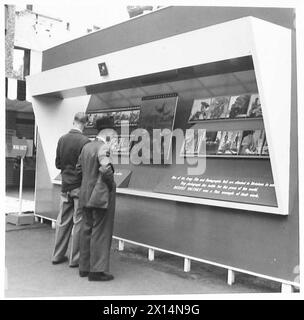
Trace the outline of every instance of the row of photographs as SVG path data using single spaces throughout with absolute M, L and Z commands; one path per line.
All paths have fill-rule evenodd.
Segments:
M 246 94 L 231 96 L 223 96 L 204 99 L 195 99 L 193 103 L 191 113 L 189 119 L 190 123 L 213 119 L 238 118 L 257 118 L 262 117 L 262 112 L 259 94 L 255 93 L 256 94 Z M 112 116 L 114 119 L 114 126 L 117 127 L 126 124 L 130 126 L 139 126 L 141 110 L 144 111 L 148 108 L 141 108 L 139 105 L 128 109 L 120 111 L 114 110 L 106 110 L 101 112 L 91 113 L 88 114 L 88 122 L 86 126 L 88 128 L 93 128 L 95 123 L 96 119 L 108 116 Z M 141 120 L 142 124 L 151 123 L 152 117 L 157 115 L 158 122 L 168 118 L 168 116 L 159 111 L 170 109 L 171 111 L 169 119 L 172 123 L 174 117 L 176 102 L 176 98 L 169 99 L 162 99 L 152 100 L 153 106 L 150 101 L 144 101 L 143 104 L 147 104 L 149 111 L 146 116 L 142 115 Z M 164 109 L 163 105 L 168 103 L 167 109 Z M 147 116 L 150 121 L 146 121 Z
M 264 130 L 257 130 L 219 131 L 194 130 L 190 131 L 186 131 L 185 141 L 181 149 L 181 156 L 189 156 L 212 155 L 235 155 L 258 156 L 262 155 L 265 156 L 269 156 L 268 145 Z M 205 142 L 205 149 L 203 148 L 204 144 Z
M 228 155 L 257 156 L 269 156 L 268 145 L 264 130 L 213 131 L 200 130 L 190 130 L 186 131 L 185 140 L 180 151 L 180 156 Z M 129 136 L 114 136 L 110 142 L 112 154 L 115 155 L 129 155 L 132 142 L 132 138 Z M 205 143 L 205 150 L 203 147 Z
M 124 124 L 128 124 L 130 126 L 137 126 L 138 124 L 140 113 L 140 109 L 141 108 L 137 107 L 136 108 L 128 110 L 118 111 L 112 111 L 114 110 L 94 113 L 89 113 L 88 116 L 88 121 L 86 127 L 89 128 L 93 128 L 96 120 L 98 118 L 100 118 L 112 116 L 114 119 L 114 126 L 120 126 Z
M 262 117 L 262 110 L 260 101 L 259 94 L 256 93 L 252 94 L 246 94 L 231 96 L 224 96 L 216 97 L 205 99 L 195 99 L 193 103 L 191 112 L 188 122 L 196 122 L 204 120 L 219 119 L 232 118 L 230 119 L 239 118 L 255 118 Z

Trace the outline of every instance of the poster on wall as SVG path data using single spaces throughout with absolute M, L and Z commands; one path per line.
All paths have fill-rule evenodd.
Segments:
M 152 158 L 153 150 L 153 129 L 161 129 L 159 130 L 169 129 L 169 132 L 173 131 L 175 117 L 178 98 L 177 93 L 170 93 L 172 94 L 167 94 L 144 97 L 142 99 L 142 103 L 140 111 L 139 122 L 138 127 L 145 130 L 149 133 L 150 139 L 150 146 L 146 146 L 150 149 L 150 155 Z M 170 150 L 164 150 L 164 144 L 163 142 L 166 137 L 162 134 L 160 154 L 161 152 L 161 158 L 168 158 Z M 170 137 L 170 140 L 172 135 L 169 133 Z

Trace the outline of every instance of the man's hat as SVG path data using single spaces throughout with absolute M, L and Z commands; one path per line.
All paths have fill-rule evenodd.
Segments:
M 98 131 L 109 128 L 113 128 L 114 126 L 114 117 L 112 116 L 105 116 L 107 117 L 97 118 L 95 122 L 95 127 Z

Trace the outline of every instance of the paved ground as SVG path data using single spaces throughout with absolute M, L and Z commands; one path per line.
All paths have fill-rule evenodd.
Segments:
M 191 272 L 187 273 L 183 272 L 183 258 L 177 257 L 159 252 L 155 252 L 155 261 L 151 262 L 147 261 L 147 250 L 127 243 L 123 252 L 117 252 L 118 243 L 114 239 L 111 260 L 111 270 L 115 277 L 114 281 L 103 283 L 90 282 L 85 278 L 79 278 L 77 269 L 69 268 L 67 264 L 53 266 L 50 261 L 54 237 L 54 231 L 49 224 L 41 224 L 37 223 L 31 226 L 17 226 L 6 224 L 6 254 L 7 284 L 6 297 L 51 297 L 84 296 L 99 296 L 164 295 L 199 294 L 280 292 L 280 284 L 241 274 L 236 274 L 236 283 L 232 286 L 227 286 L 227 270 L 193 262 L 191 264 Z M 33 201 L 33 190 L 27 190 L 25 194 L 28 201 Z M 18 196 L 18 192 L 10 190 L 6 195 L 13 198 Z
M 124 252 L 117 252 L 117 242 L 114 240 L 111 262 L 111 270 L 115 277 L 114 281 L 106 283 L 94 283 L 78 276 L 78 270 L 70 268 L 66 264 L 53 266 L 50 262 L 51 252 L 54 236 L 54 230 L 47 224 L 36 224 L 30 228 L 10 226 L 6 233 L 6 254 L 7 284 L 6 297 L 51 297 L 74 296 L 148 295 L 181 294 L 230 293 L 246 293 L 275 292 L 279 291 L 279 286 L 258 282 L 256 278 L 241 275 L 237 276 L 237 282 L 232 286 L 226 285 L 226 274 L 224 270 L 203 267 L 202 264 L 192 264 L 192 269 L 190 273 L 183 273 L 183 259 L 159 253 L 155 255 L 156 260 L 152 263 L 147 260 L 146 250 L 128 244 Z

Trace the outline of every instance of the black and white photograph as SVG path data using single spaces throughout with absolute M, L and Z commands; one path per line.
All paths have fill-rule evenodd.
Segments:
M 220 97 L 216 97 L 212 98 L 210 108 L 211 108 L 210 115 L 210 119 L 217 119 L 226 118 L 227 116 L 230 98 L 229 96 L 224 96 Z
M 220 144 L 222 135 L 222 131 L 207 131 L 206 134 L 206 154 L 209 155 L 213 155 L 217 154 L 218 149 Z
M 243 94 L 241 95 L 231 96 L 230 101 L 228 112 L 229 116 L 229 118 L 241 118 L 246 117 L 248 112 L 248 108 L 250 100 L 251 95 L 249 94 Z
M 241 145 L 240 154 L 243 155 L 259 155 L 262 153 L 262 149 L 265 138 L 265 131 L 263 130 L 247 130 L 249 131 L 244 131 L 243 134 Z
M 209 99 L 198 99 L 194 100 L 189 119 L 189 122 L 195 122 L 197 121 L 210 119 L 211 114 L 211 110 L 212 110 L 210 106 L 211 102 L 211 98 L 207 98 Z
M 184 143 L 182 144 L 181 153 L 180 151 L 181 156 L 196 156 L 205 155 L 205 153 L 202 147 L 203 142 L 206 140 L 206 130 L 198 129 L 199 130 L 193 129 L 189 129 L 187 130 L 186 130 Z
M 87 299 L 113 305 L 105 310 L 100 303 L 99 318 L 146 317 L 148 304 L 156 300 L 191 300 L 189 304 L 174 303 L 174 316 L 185 317 L 187 312 L 204 317 L 204 307 L 194 309 L 194 302 L 207 299 L 292 299 L 301 297 L 300 267 L 303 230 L 300 214 L 303 203 L 303 115 L 304 94 L 302 77 L 304 25 L 303 5 L 292 1 L 248 0 L 243 2 L 218 0 L 179 4 L 160 2 L 61 1 L 28 3 L 21 1 L 1 4 L 3 21 L 3 62 L 5 74 L 3 85 L 3 149 L 3 234 L 2 291 L 3 299 Z M 114 308 L 115 300 L 134 300 L 134 308 L 127 315 Z M 159 310 L 164 318 L 171 318 L 164 304 Z M 147 308 L 135 308 L 136 300 L 143 300 Z
M 262 117 L 262 109 L 259 94 L 252 94 L 250 99 L 248 111 L 247 116 L 251 118 Z
M 221 139 L 217 153 L 220 154 L 226 154 L 237 155 L 239 152 L 242 136 L 243 131 L 224 131 L 222 134 Z

